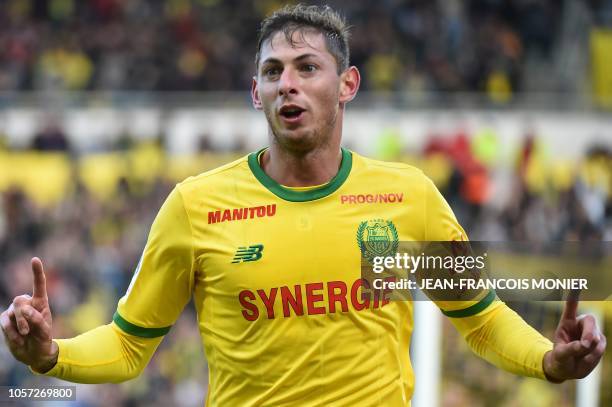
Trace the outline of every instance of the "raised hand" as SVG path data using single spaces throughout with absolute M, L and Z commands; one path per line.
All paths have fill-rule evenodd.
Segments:
M 0 315 L 0 325 L 4 334 L 6 342 L 11 352 L 16 359 L 29 366 L 35 371 L 43 373 L 51 369 L 57 363 L 58 349 L 57 344 L 52 341 L 52 316 L 49 306 L 46 288 L 46 279 L 41 259 L 34 257 L 31 262 L 34 280 L 32 297 L 26 294 L 15 298 L 9 308 Z
M 595 319 L 592 315 L 583 315 L 577 316 L 578 301 L 576 296 L 567 300 L 562 316 L 555 333 L 553 350 L 545 354 L 543 365 L 545 373 L 549 380 L 555 382 L 561 382 L 568 379 L 578 379 L 586 377 L 598 364 L 605 350 L 607 341 L 604 335 L 600 332 Z

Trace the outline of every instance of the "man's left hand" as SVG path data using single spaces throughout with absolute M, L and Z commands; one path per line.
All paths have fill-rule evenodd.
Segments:
M 605 336 L 600 332 L 595 319 L 592 315 L 577 315 L 578 302 L 577 298 L 567 299 L 561 319 L 555 333 L 553 350 L 546 353 L 543 362 L 544 372 L 549 381 L 559 383 L 569 379 L 580 379 L 588 376 L 597 365 L 604 354 L 607 342 Z

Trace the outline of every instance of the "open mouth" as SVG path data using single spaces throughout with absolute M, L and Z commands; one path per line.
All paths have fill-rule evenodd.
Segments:
M 281 108 L 279 114 L 284 118 L 287 120 L 292 121 L 296 120 L 300 118 L 305 109 L 302 108 L 298 106 L 286 106 Z

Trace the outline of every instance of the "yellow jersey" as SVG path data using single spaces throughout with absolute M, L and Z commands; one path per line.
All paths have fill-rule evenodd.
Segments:
M 165 335 L 193 295 L 209 368 L 208 404 L 213 405 L 332 405 L 336 404 L 405 405 L 411 398 L 414 382 L 409 356 L 410 338 L 413 326 L 412 303 L 362 295 L 365 281 L 361 279 L 361 242 L 368 239 L 366 229 L 377 225 L 385 228 L 387 241 L 465 240 L 465 234 L 444 199 L 430 180 L 419 170 L 404 164 L 375 161 L 343 149 L 339 172 L 329 183 L 313 189 L 299 190 L 282 187 L 263 172 L 255 153 L 214 170 L 186 180 L 176 187 L 163 206 L 154 223 L 145 249 L 127 293 L 120 301 L 113 321 L 124 331 L 135 336 L 152 337 Z M 460 302 L 447 311 L 469 315 L 485 308 L 495 297 L 488 296 L 477 307 L 462 311 Z

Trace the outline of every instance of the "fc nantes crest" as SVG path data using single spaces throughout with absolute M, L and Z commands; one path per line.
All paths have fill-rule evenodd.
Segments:
M 361 222 L 357 231 L 357 242 L 363 257 L 372 262 L 374 257 L 381 256 L 393 256 L 397 252 L 398 246 L 398 236 L 397 231 L 394 225 L 390 220 L 376 219 Z

